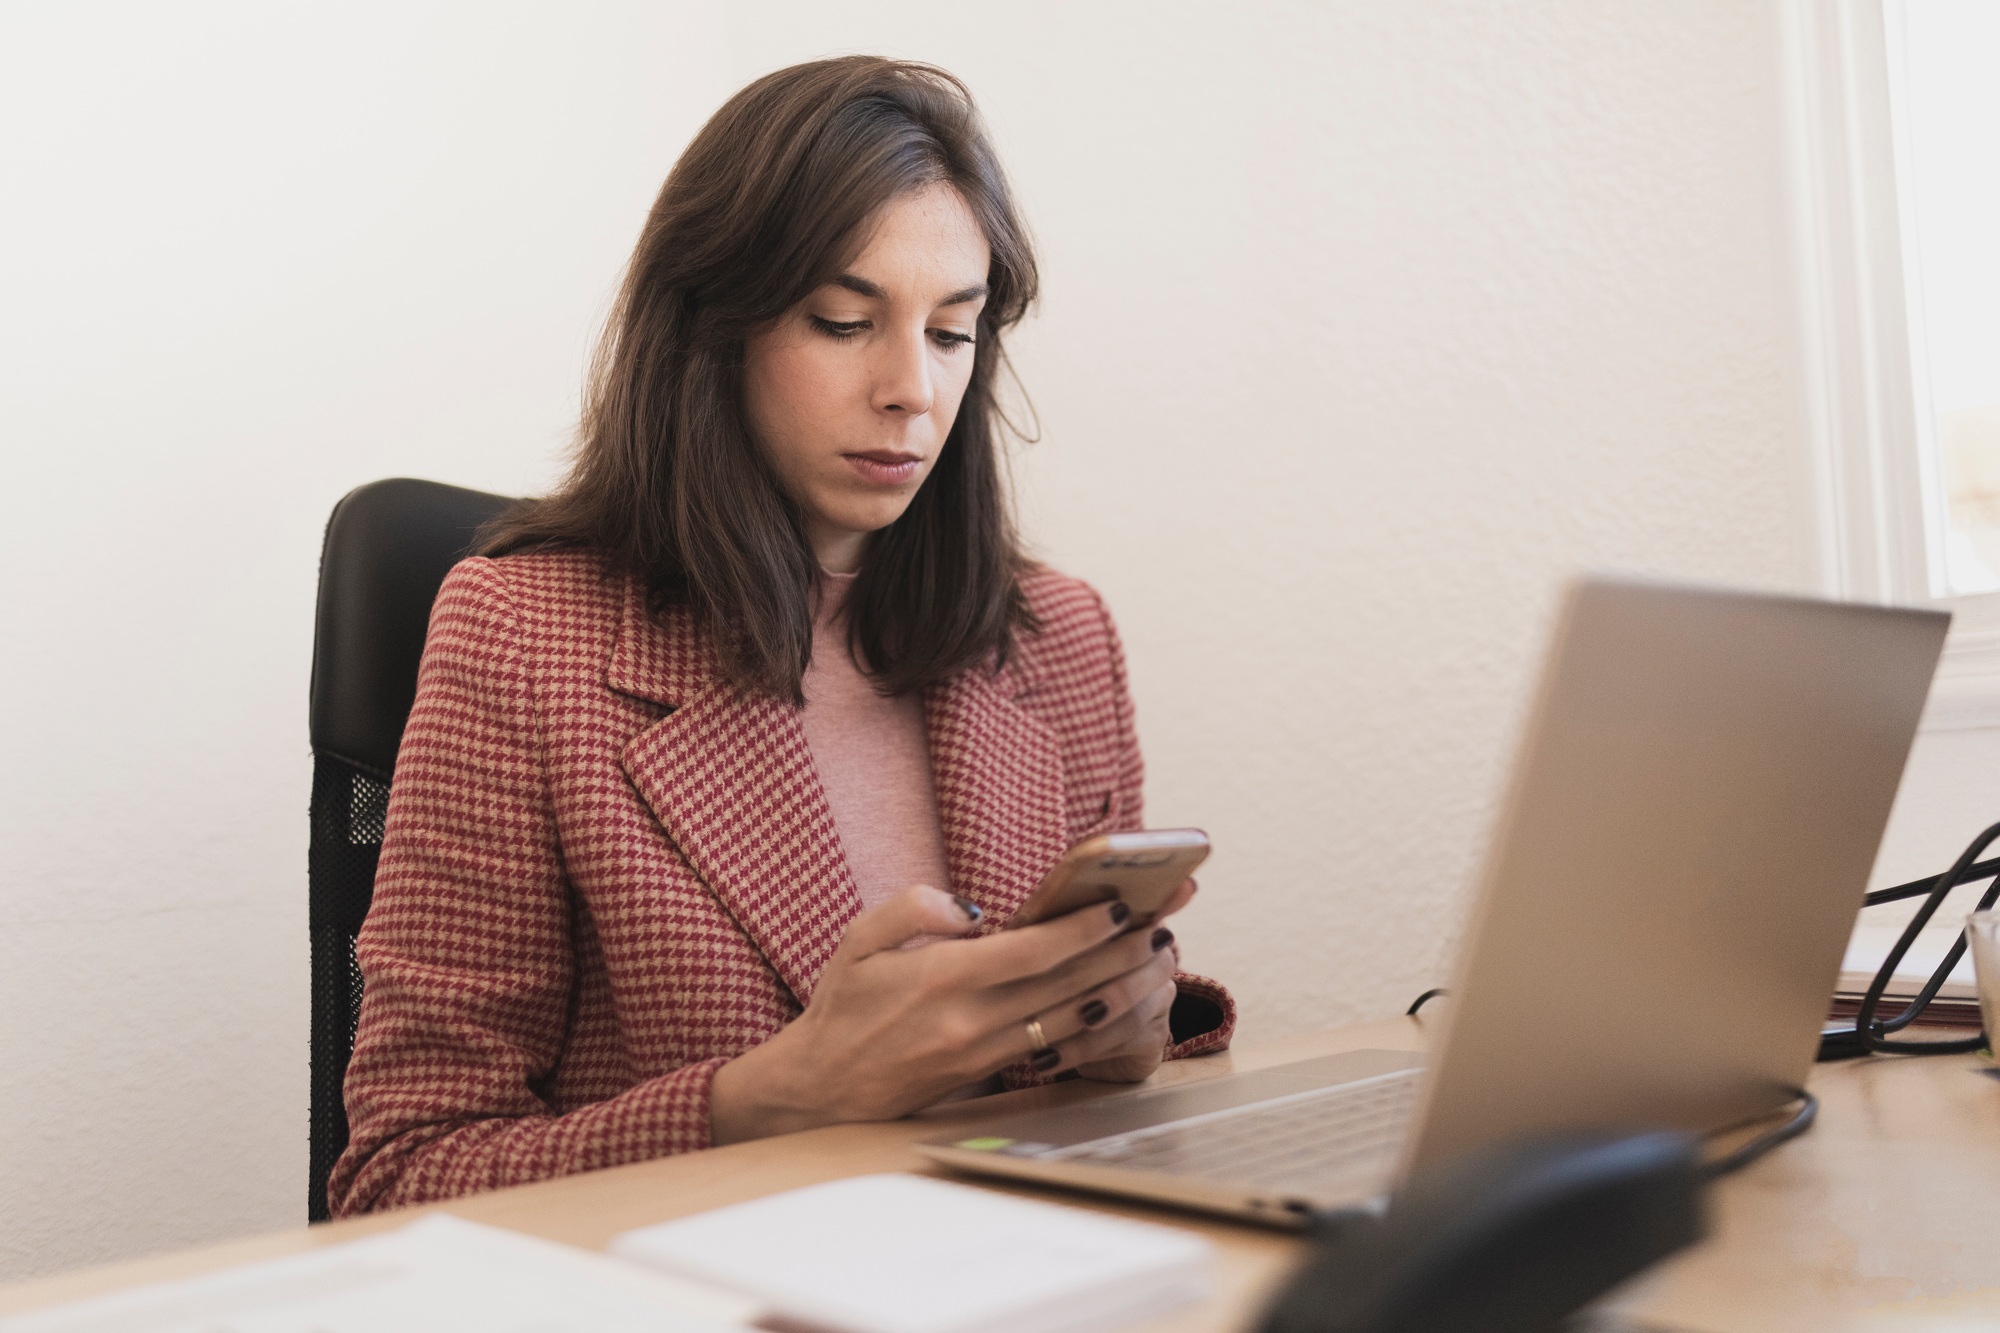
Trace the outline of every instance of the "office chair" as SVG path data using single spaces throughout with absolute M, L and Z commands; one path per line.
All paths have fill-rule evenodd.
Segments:
M 370 903 L 396 754 L 412 702 L 432 603 L 448 571 L 471 547 L 478 529 L 514 502 L 510 498 L 420 480 L 392 478 L 358 487 L 336 504 L 326 528 L 319 575 L 310 704 L 310 741 L 315 761 L 310 810 L 309 911 L 312 978 L 309 1221 L 328 1218 L 327 1177 L 349 1138 L 341 1088 L 353 1045 L 362 989 L 354 942 Z

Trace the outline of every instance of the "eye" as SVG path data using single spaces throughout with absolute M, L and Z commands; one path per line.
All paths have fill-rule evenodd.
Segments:
M 933 329 L 929 331 L 933 340 L 944 350 L 954 350 L 958 347 L 970 345 L 975 341 L 972 336 L 954 331 Z
M 816 315 L 809 315 L 808 320 L 812 327 L 828 337 L 840 340 L 848 339 L 869 327 L 868 321 L 862 320 L 839 322 L 828 320 Z

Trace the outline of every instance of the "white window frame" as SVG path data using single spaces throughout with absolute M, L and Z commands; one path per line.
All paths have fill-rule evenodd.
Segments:
M 1853 600 L 1932 606 L 1954 612 L 1954 625 L 1925 716 L 1926 731 L 2000 726 L 2000 593 L 1953 597 L 1932 596 L 1930 570 L 1939 563 L 1929 544 L 1942 536 L 1926 515 L 1943 507 L 1929 439 L 1934 424 L 1923 398 L 1922 322 L 1913 319 L 1903 276 L 1915 268 L 1899 219 L 1907 214 L 1907 173 L 1897 171 L 1902 87 L 1891 71 L 1902 67 L 1900 0 L 1776 0 L 1777 44 L 1782 76 L 1797 335 L 1796 369 L 1812 469 L 1821 588 L 1828 595 Z

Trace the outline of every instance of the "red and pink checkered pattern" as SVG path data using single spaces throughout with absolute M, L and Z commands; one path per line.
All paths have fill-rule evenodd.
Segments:
M 345 1092 L 352 1138 L 329 1183 L 332 1211 L 347 1214 L 427 1201 L 707 1147 L 710 1081 L 720 1064 L 771 1036 L 799 1012 L 860 905 L 794 709 L 722 684 L 704 638 L 687 615 L 648 616 L 640 588 L 587 552 L 546 552 L 461 562 L 440 590 L 393 786 L 373 906 L 358 943 L 366 990 Z M 1071 842 L 1092 833 L 1140 826 L 1142 772 L 1118 638 L 1102 603 L 1085 583 L 1040 570 L 1024 586 L 1043 625 L 1001 673 L 968 672 L 926 696 L 926 718 L 953 887 L 1003 922 Z M 1179 984 L 1221 1006 L 1224 1025 L 1168 1052 L 1188 1056 L 1227 1046 L 1234 1005 L 1219 985 L 1184 973 Z M 1007 1074 L 1012 1086 L 1036 1081 L 1024 1066 Z

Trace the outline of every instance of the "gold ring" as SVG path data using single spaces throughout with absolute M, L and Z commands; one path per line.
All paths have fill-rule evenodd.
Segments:
M 1026 1023 L 1027 1034 L 1031 1044 L 1031 1051 L 1039 1051 L 1047 1048 L 1049 1044 L 1046 1039 L 1044 1031 L 1038 1018 L 1030 1018 Z

